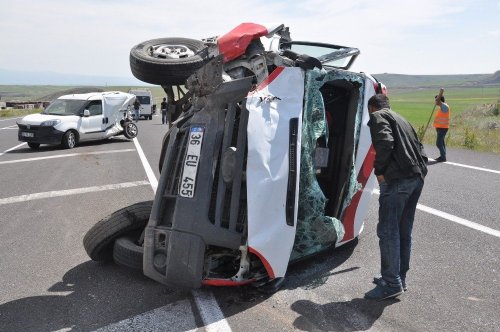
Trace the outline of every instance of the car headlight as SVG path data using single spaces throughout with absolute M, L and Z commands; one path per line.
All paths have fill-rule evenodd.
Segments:
M 44 126 L 46 126 L 51 127 L 49 126 L 54 126 L 58 125 L 61 121 L 61 120 L 56 119 L 54 120 L 50 120 L 44 121 L 39 125 Z

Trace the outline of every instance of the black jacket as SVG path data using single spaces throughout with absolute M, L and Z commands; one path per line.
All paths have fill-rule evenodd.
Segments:
M 382 109 L 370 114 L 370 120 L 368 123 L 370 130 L 373 144 L 375 148 L 376 154 L 374 165 L 376 175 L 383 175 L 387 183 L 390 183 L 392 180 L 411 177 L 420 175 L 423 179 L 427 173 L 427 168 L 426 163 L 428 159 L 421 143 L 418 139 L 414 128 L 401 116 L 389 109 Z

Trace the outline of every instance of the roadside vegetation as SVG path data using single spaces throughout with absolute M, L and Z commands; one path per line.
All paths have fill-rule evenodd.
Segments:
M 36 113 L 40 113 L 44 110 L 40 109 L 7 109 L 5 110 L 0 110 L 0 118 L 9 117 L 18 117 Z
M 463 148 L 480 151 L 500 153 L 500 117 L 499 113 L 500 95 L 500 87 L 459 88 L 445 89 L 445 99 L 452 109 L 450 129 L 446 139 L 447 146 Z M 420 135 L 425 129 L 434 106 L 434 96 L 438 94 L 438 89 L 389 89 L 389 95 L 393 110 L 401 114 L 410 121 Z M 423 140 L 427 144 L 435 144 L 436 136 L 435 130 L 432 125 L 433 119 L 432 117 Z
M 447 138 L 448 146 L 489 152 L 500 153 L 500 117 L 499 113 L 500 95 L 500 87 L 498 85 L 487 87 L 463 87 L 445 88 L 445 97 L 452 110 L 451 126 Z M 420 133 L 424 130 L 432 111 L 434 104 L 434 96 L 438 94 L 438 88 L 393 88 L 389 86 L 389 95 L 393 110 L 403 115 Z M 66 86 L 0 86 L 0 94 L 3 100 L 7 98 L 11 100 L 38 101 L 53 97 L 62 91 L 71 89 L 76 87 Z M 146 86 L 140 87 L 122 86 L 97 87 L 107 91 L 121 91 L 126 92 L 132 88 L 149 88 L 153 94 L 156 104 L 159 105 L 165 94 L 162 88 L 158 86 Z M 23 110 L 16 109 L 14 110 L 0 110 L 0 117 L 15 117 L 41 112 L 41 109 Z M 431 121 L 424 137 L 424 143 L 435 144 L 436 135 Z

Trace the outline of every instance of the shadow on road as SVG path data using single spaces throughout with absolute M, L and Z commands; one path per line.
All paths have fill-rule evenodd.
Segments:
M 23 298 L 0 305 L 0 330 L 5 331 L 51 331 L 62 330 L 91 331 L 165 305 L 188 297 L 187 293 L 174 292 L 138 273 L 113 265 L 102 264 L 90 261 L 79 265 L 70 270 L 63 276 L 62 281 L 55 284 L 47 290 L 54 295 L 35 296 Z
M 297 329 L 309 331 L 313 330 L 334 331 L 364 331 L 369 330 L 382 314 L 386 307 L 400 301 L 397 299 L 377 302 L 375 301 L 356 298 L 349 301 L 341 302 L 335 302 L 322 305 L 306 300 L 300 300 L 293 303 L 291 309 L 301 315 L 295 320 L 293 324 Z
M 338 248 L 329 249 L 321 253 L 291 264 L 287 272 L 287 281 L 284 288 L 291 289 L 297 288 L 312 289 L 317 288 L 326 283 L 329 277 L 343 273 L 347 273 L 359 269 L 359 267 L 351 267 L 346 269 L 336 270 L 338 268 L 347 261 L 352 254 L 358 243 L 358 238 Z
M 434 160 L 430 160 L 425 164 L 428 166 L 432 166 L 436 164 L 439 164 L 440 162 Z
M 339 248 L 327 250 L 324 252 L 291 264 L 288 269 L 284 284 L 281 288 L 289 290 L 298 288 L 307 289 L 313 289 L 319 287 L 327 282 L 328 278 L 341 273 L 348 273 L 357 269 L 360 267 L 354 267 L 337 270 L 352 254 L 357 244 L 357 239 Z M 252 286 L 246 286 L 242 287 L 234 288 L 229 287 L 223 288 L 213 288 L 213 292 L 218 299 L 219 304 L 227 317 L 243 312 L 259 304 L 272 296 L 272 293 L 264 291 L 266 287 L 260 288 L 256 288 Z

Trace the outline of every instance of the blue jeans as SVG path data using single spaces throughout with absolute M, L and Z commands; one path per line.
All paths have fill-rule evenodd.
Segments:
M 164 124 L 168 123 L 167 112 L 167 110 L 161 110 L 162 116 L 162 124 Z
M 138 109 L 134 109 L 134 116 L 136 123 L 139 119 L 140 115 L 140 110 Z
M 381 257 L 381 274 L 383 279 L 392 286 L 401 285 L 402 281 L 406 279 L 406 274 L 409 269 L 412 239 L 412 230 L 417 203 L 423 187 L 424 181 L 419 177 L 392 180 L 390 184 L 384 183 L 380 184 L 379 211 L 379 222 L 377 226 L 377 234 L 379 238 L 379 242 Z
M 446 152 L 445 137 L 447 133 L 448 129 L 449 128 L 436 128 L 437 136 L 436 141 L 436 145 L 438 148 L 440 152 L 440 157 L 445 158 L 446 158 Z

